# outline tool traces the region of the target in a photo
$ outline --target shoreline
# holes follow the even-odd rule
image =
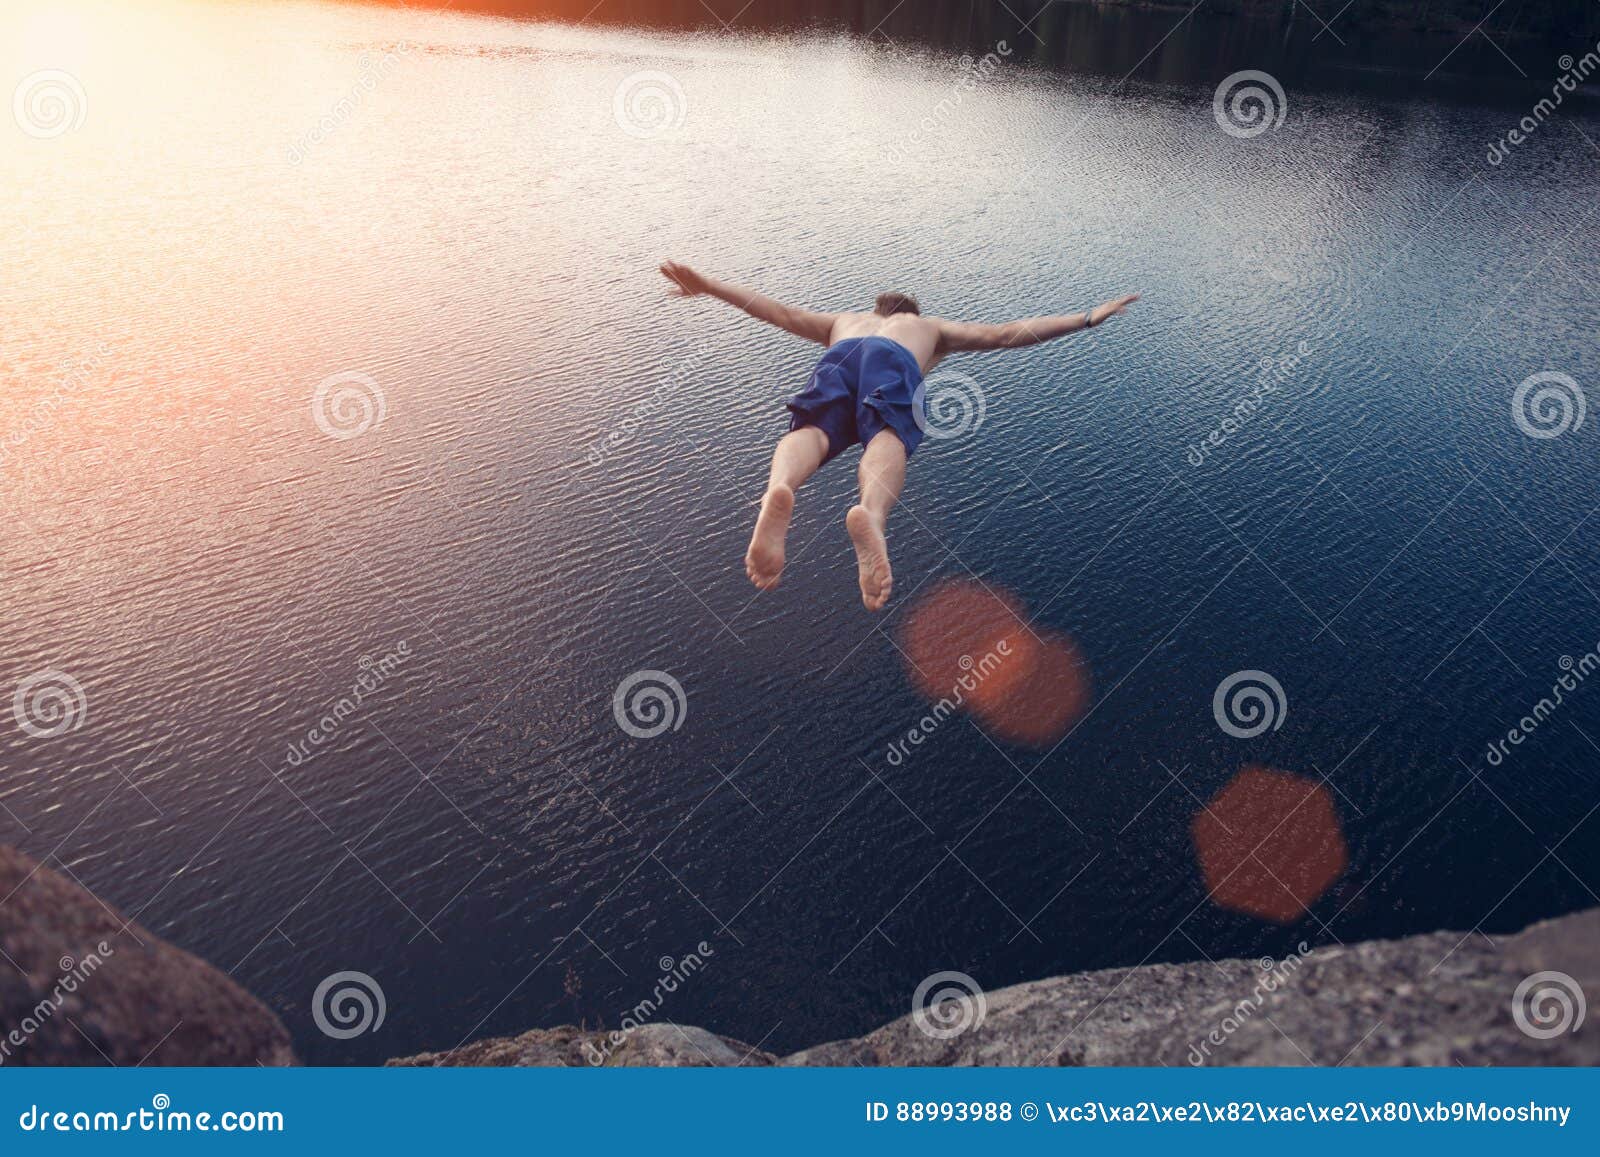
[[[1554,3],[1499,12],[1485,20],[1482,5],[1469,0],[1425,0],[1420,11],[1397,9],[1381,0],[1360,0],[1335,8],[1337,15],[1325,20],[1294,0],[1101,0],[1011,0],[1003,7],[995,0],[967,0],[963,14],[959,0],[936,13],[912,13],[920,26],[951,28],[955,16],[970,24],[1000,15],[1033,26],[1052,9],[1156,13],[1200,21],[1232,21],[1289,26],[1304,24],[1336,41],[1351,35],[1400,32],[1461,39],[1481,29],[1499,43],[1554,42],[1600,36],[1600,14],[1586,13],[1587,19],[1571,20],[1571,13],[1556,13]],[[621,0],[597,12],[591,0],[425,0],[414,7],[497,16],[517,20],[670,27],[685,26],[744,31],[778,28],[832,27],[846,32],[856,23],[867,33],[886,23],[900,6],[893,0],[755,0],[740,11],[747,19],[726,24],[696,0]],[[388,0],[339,0],[362,6],[385,6]]]
[[[587,0],[424,0],[451,10],[518,21],[689,34],[815,33],[852,36],[883,48],[910,46],[974,57],[1004,41],[1010,60],[1071,74],[1208,86],[1239,70],[1258,69],[1310,90],[1347,90],[1430,99],[1498,102],[1546,90],[1564,57],[1600,52],[1600,11],[1557,14],[1555,7],[1500,12],[1480,27],[1482,12],[1465,0],[1427,0],[1420,12],[1396,11],[1373,0],[1355,0],[1326,21],[1292,0],[1201,0],[1191,5],[1168,0],[1020,0],[1004,6],[994,0],[953,0],[925,12],[887,0],[811,0],[802,4],[752,0],[731,25],[721,23],[697,0],[617,0],[597,12]],[[1600,99],[1600,83],[1589,83],[1574,93],[1574,101]],[[382,0],[346,0],[363,6]]]

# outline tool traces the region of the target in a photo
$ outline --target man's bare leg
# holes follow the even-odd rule
[[[879,611],[887,603],[892,587],[892,575],[886,547],[885,530],[888,513],[899,497],[905,478],[907,455],[901,439],[892,430],[882,430],[873,437],[863,453],[858,470],[860,502],[847,513],[846,525],[857,554],[860,587],[864,606],[870,611]]]
[[[807,426],[790,432],[777,443],[774,451],[768,485],[761,506],[761,510],[746,556],[747,575],[758,589],[767,590],[777,585],[785,562],[785,540],[794,506],[795,489],[818,469],[827,453],[828,437],[820,428]]]

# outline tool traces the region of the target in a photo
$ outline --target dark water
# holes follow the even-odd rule
[[[1206,84],[1114,83],[1006,63],[913,137],[966,73],[951,56],[815,35],[679,36],[308,5],[187,5],[136,22],[84,0],[84,18],[16,19],[14,72],[66,69],[87,94],[82,126],[56,137],[5,137],[6,331],[0,362],[7,397],[0,623],[6,689],[53,668],[84,689],[78,727],[53,737],[0,728],[0,838],[48,859],[165,937],[228,970],[282,1015],[307,1061],[352,1064],[576,1019],[613,1026],[701,941],[713,952],[659,1013],[784,1052],[901,1016],[922,977],[958,968],[990,988],[1073,969],[1240,955],[1446,927],[1498,933],[1593,902],[1600,877],[1600,685],[1582,685],[1497,766],[1485,754],[1597,640],[1595,414],[1554,438],[1528,437],[1514,420],[1517,385],[1541,371],[1565,373],[1596,401],[1596,120],[1562,112],[1496,166],[1485,155],[1524,112],[1287,89],[1283,123],[1248,140],[1222,131]],[[862,611],[842,521],[854,480],[838,463],[803,492],[783,587],[756,599],[739,565],[782,407],[817,351],[714,305],[665,301],[654,264],[669,254],[804,303],[854,308],[889,286],[915,291],[931,312],[990,319],[1077,308],[1129,289],[1145,298],[1126,319],[1050,347],[950,361],[982,388],[986,417],[970,438],[925,445],[892,528],[898,593],[882,618]],[[998,743],[958,718],[896,766],[887,747],[924,713],[894,643],[908,603],[943,579],[976,576],[1015,593],[1045,627],[1074,637],[1093,678],[1092,712],[1049,754]],[[1281,928],[1208,904],[1189,836],[1192,816],[1247,761],[1329,780],[1351,865],[1300,924]],[[1245,668],[1271,672],[1288,697],[1281,728],[1247,740],[1225,735],[1211,713],[1218,682]],[[311,1000],[319,980],[348,969],[375,977],[388,1003],[382,1028],[345,1041],[318,1031]],[[671,673],[687,696],[679,728],[636,740],[612,716],[618,683],[646,668]],[[1195,467],[1190,456],[1274,359],[1299,359],[1265,404]],[[668,74],[669,131],[645,136],[616,102],[642,72]],[[344,373],[383,416],[352,438],[353,411],[313,413],[319,384]],[[660,388],[669,402],[640,425],[634,408]]]

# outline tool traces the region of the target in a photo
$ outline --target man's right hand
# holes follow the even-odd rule
[[[1140,299],[1140,295],[1132,294],[1123,296],[1104,303],[1091,310],[1088,316],[1090,325],[1096,325],[1113,316],[1121,314],[1127,307]]]
[[[673,288],[668,291],[670,296],[692,297],[708,291],[707,279],[688,266],[678,262],[668,261],[660,264],[659,271],[673,283]]]

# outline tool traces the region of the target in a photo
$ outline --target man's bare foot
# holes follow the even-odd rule
[[[763,499],[760,513],[745,559],[747,575],[758,589],[769,590],[778,584],[785,561],[785,541],[795,502],[794,490],[786,484],[778,483],[768,489]]]
[[[862,505],[855,505],[846,515],[846,526],[857,555],[860,587],[864,606],[870,611],[880,611],[886,603],[892,588],[892,574],[887,552],[883,521]]]

